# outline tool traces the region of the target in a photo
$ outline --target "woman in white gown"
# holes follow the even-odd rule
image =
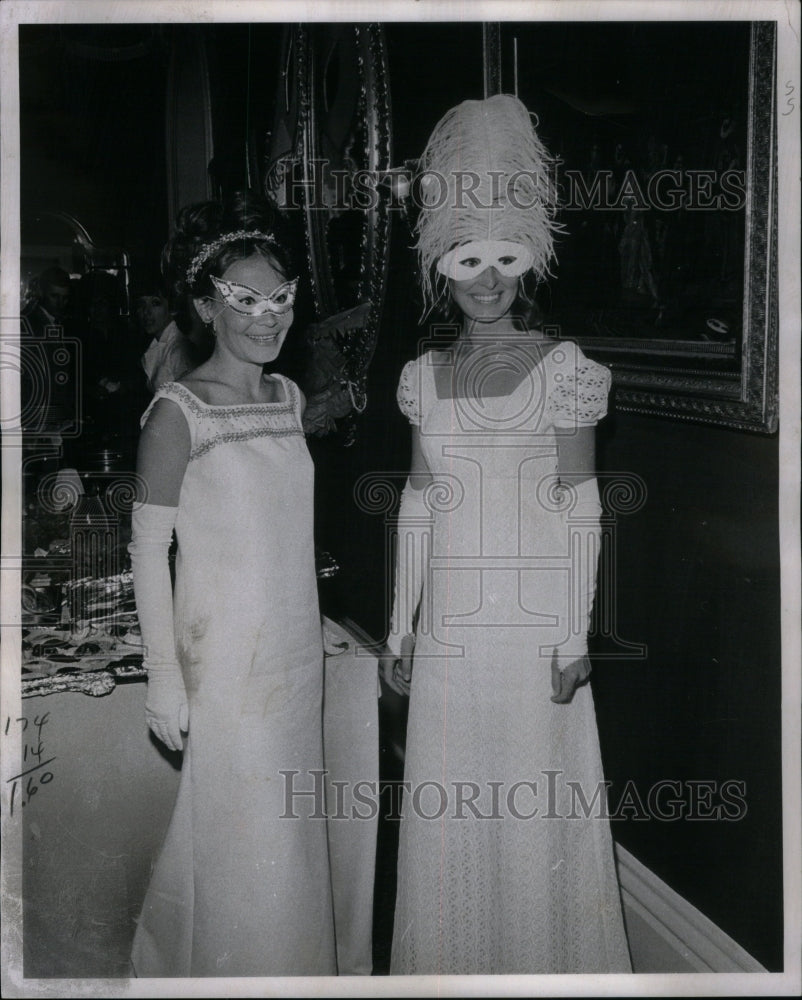
[[[186,283],[201,317],[214,326],[215,348],[209,360],[179,381],[162,385],[143,418],[138,467],[146,495],[134,514],[131,550],[136,598],[148,667],[147,719],[152,731],[169,749],[185,749],[176,805],[138,923],[132,958],[137,976],[263,976],[332,974],[336,972],[326,827],[312,797],[286,793],[310,788],[310,772],[322,769],[322,698],[323,654],[315,575],[312,515],[313,469],[301,425],[304,400],[288,378],[263,373],[263,366],[277,357],[291,325],[296,285],[263,205],[251,198],[238,198],[228,210],[211,202],[183,212],[172,248],[173,259],[186,259]],[[173,527],[177,541],[175,592],[171,593],[168,554]]]
[[[435,344],[402,370],[398,402],[412,425],[412,468],[402,497],[394,606],[387,654],[379,664],[387,685],[410,696],[391,973],[400,974],[594,973],[630,970],[604,793],[586,639],[595,582],[600,506],[594,470],[594,425],[605,413],[610,374],[568,341],[556,340],[517,322],[526,275],[543,276],[551,259],[554,225],[546,156],[521,102],[501,95],[482,102],[469,101],[450,111],[436,128],[420,166],[446,179],[432,208],[423,207],[417,231],[424,291],[430,302],[437,290],[459,315],[459,334],[454,342]],[[460,207],[449,171],[478,177],[477,200],[489,208]]]

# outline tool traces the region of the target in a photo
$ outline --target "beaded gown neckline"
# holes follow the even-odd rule
[[[181,382],[172,383],[178,388],[192,397],[192,399],[205,408],[227,410],[240,408],[257,407],[287,406],[292,405],[291,395],[287,382],[283,376],[275,375],[283,392],[283,399],[268,401],[256,401],[241,403],[209,403]]]

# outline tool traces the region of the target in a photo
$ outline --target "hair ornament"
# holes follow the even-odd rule
[[[260,240],[277,246],[275,238],[271,235],[258,230],[240,230],[224,234],[213,241],[203,245],[198,253],[192,259],[186,270],[186,279],[189,284],[193,283],[197,275],[206,262],[214,256],[221,249],[226,245],[241,239]]]

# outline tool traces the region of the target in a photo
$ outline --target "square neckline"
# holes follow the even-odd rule
[[[208,403],[182,382],[178,380],[170,383],[191,396],[201,406],[210,409],[232,409],[272,407],[278,406],[291,408],[295,405],[290,381],[283,375],[276,373],[270,377],[278,379],[284,394],[284,399],[271,401],[243,403]]]
[[[426,361],[427,367],[431,369],[431,374],[435,398],[439,402],[450,402],[470,399],[484,402],[488,400],[510,400],[559,345],[559,342],[549,340],[537,341],[529,341],[521,339],[521,344],[527,346],[542,343],[550,345],[548,349],[541,352],[539,358],[532,368],[529,368],[520,380],[511,391],[505,394],[493,394],[480,396],[476,394],[470,395],[456,395],[452,393],[447,395],[441,395],[437,374],[438,368],[451,367],[450,385],[453,387],[454,374],[453,363],[433,364],[433,356],[439,353],[449,352],[449,348],[437,348],[427,352],[422,356]]]

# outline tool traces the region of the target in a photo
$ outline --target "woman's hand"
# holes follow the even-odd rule
[[[552,688],[554,693],[550,700],[557,704],[567,704],[571,702],[577,688],[588,681],[591,671],[591,666],[588,656],[584,656],[574,661],[561,670],[558,664],[558,659],[556,649],[552,658],[551,670]]]
[[[186,693],[180,669],[177,664],[148,667],[147,696],[145,710],[147,723],[154,735],[171,750],[178,751],[183,749],[182,731],[188,731],[188,707]]]
[[[409,696],[411,687],[412,662],[414,647],[414,636],[410,634],[404,637],[401,642],[401,655],[397,656],[388,650],[379,657],[379,675],[391,689],[400,695]]]

